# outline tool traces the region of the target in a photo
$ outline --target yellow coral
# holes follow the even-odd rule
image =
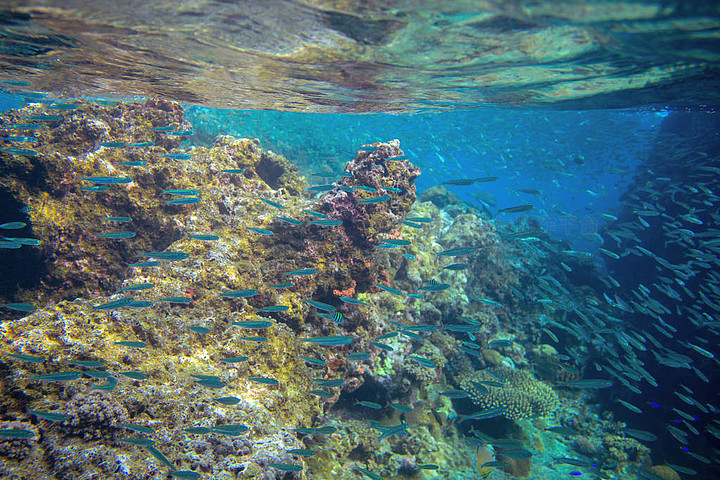
[[[491,349],[487,349],[482,352],[482,354],[485,360],[489,365],[494,367],[502,365],[503,361],[503,358],[501,354],[495,350]]]
[[[549,386],[538,380],[527,371],[504,368],[496,371],[505,379],[501,387],[485,385],[486,389],[482,391],[476,386],[478,382],[498,382],[497,378],[484,370],[474,372],[466,376],[459,381],[460,387],[468,393],[474,403],[484,408],[504,407],[503,416],[509,419],[514,420],[550,416],[559,406],[559,400],[557,395]]]
[[[655,465],[650,468],[651,472],[656,475],[660,478],[664,480],[679,480],[681,478],[677,472],[670,467],[663,465]]]

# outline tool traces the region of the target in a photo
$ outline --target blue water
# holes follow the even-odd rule
[[[305,114],[269,111],[213,111],[202,108],[190,108],[188,119],[198,128],[229,135],[260,138],[266,148],[282,154],[298,165],[304,174],[338,169],[354,155],[355,148],[367,143],[397,138],[409,159],[423,171],[416,183],[419,193],[452,179],[497,176],[498,181],[467,186],[447,186],[449,190],[463,200],[480,208],[477,194],[495,197],[490,211],[519,204],[531,203],[538,209],[528,214],[538,218],[545,229],[562,238],[574,241],[578,249],[593,245],[587,236],[598,231],[609,221],[598,213],[618,213],[618,197],[624,192],[639,162],[646,158],[658,127],[667,112],[651,110],[540,111],[491,108],[408,115],[376,114]],[[516,192],[522,189],[540,189],[541,196]],[[512,214],[505,214],[499,218],[509,222],[515,221]]]

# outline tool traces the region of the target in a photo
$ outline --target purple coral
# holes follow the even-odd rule
[[[331,218],[341,220],[349,238],[361,249],[378,244],[378,234],[391,232],[416,200],[414,181],[420,174],[420,169],[404,159],[397,139],[384,143],[372,144],[378,150],[372,151],[360,150],[354,160],[346,165],[346,172],[352,174],[352,178],[345,177],[338,182],[340,187],[322,196],[323,210]],[[385,188],[399,189],[401,192],[391,191],[387,196],[391,198],[386,202],[361,204],[358,189],[351,192],[346,190],[357,186],[375,188],[379,195],[385,194]]]

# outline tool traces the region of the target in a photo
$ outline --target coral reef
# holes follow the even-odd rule
[[[336,218],[343,221],[343,226],[350,241],[362,248],[379,244],[380,235],[393,232],[415,201],[414,179],[420,175],[420,169],[410,164],[404,157],[398,141],[394,140],[384,144],[378,143],[367,145],[372,151],[361,151],[356,159],[345,167],[345,172],[352,177],[343,177],[337,183],[339,187],[323,195],[322,200],[323,207],[321,211],[334,213],[330,218]],[[398,190],[397,195],[389,196],[389,200],[376,203],[370,201],[383,195],[378,194],[389,187]],[[356,185],[372,189],[376,192],[364,192],[360,196],[357,190],[348,191]]]
[[[629,462],[634,464],[641,465],[649,460],[649,448],[643,445],[635,439],[631,438],[614,435],[607,435],[602,438],[602,447],[604,451],[604,456],[609,460],[616,462],[625,464]]]
[[[85,103],[41,134],[36,157],[7,154],[2,187],[6,196],[25,201],[33,233],[40,241],[44,273],[37,283],[12,294],[14,301],[33,298],[60,300],[19,319],[16,311],[2,311],[15,321],[2,323],[4,352],[45,359],[40,363],[4,358],[3,408],[19,419],[29,410],[51,410],[68,416],[63,422],[46,426],[52,433],[44,455],[53,462],[45,465],[41,453],[25,453],[41,472],[51,469],[67,479],[84,464],[93,465],[103,477],[123,454],[127,465],[140,464],[147,454],[117,442],[133,431],[127,424],[149,429],[160,452],[170,459],[174,468],[188,468],[208,473],[233,472],[248,478],[275,478],[277,470],[267,465],[297,462],[284,449],[303,447],[290,429],[316,424],[325,403],[310,393],[315,374],[299,355],[323,357],[325,348],[305,346],[298,337],[336,333],[335,323],[318,317],[304,299],[333,302],[345,315],[344,327],[362,338],[378,328],[361,310],[341,304],[333,293],[367,292],[382,268],[371,263],[380,237],[391,233],[415,200],[412,182],[420,171],[401,158],[398,142],[372,145],[347,166],[359,182],[400,189],[390,201],[364,204],[338,187],[315,200],[305,196],[306,184],[288,160],[260,149],[257,141],[219,137],[212,148],[195,148],[187,153],[174,153],[180,138],[152,128],[189,129],[176,105],[149,103],[102,107]],[[204,442],[182,430],[199,426],[215,428],[224,425],[241,425],[246,434],[239,437],[214,433]],[[105,218],[130,217],[134,238],[105,240],[100,234],[117,231]],[[260,336],[241,337],[233,324],[257,320],[259,314],[270,320]],[[168,191],[197,189],[200,202],[169,204]],[[95,191],[83,190],[87,178],[132,178]],[[181,261],[165,260],[131,267],[150,258],[143,253],[161,251],[169,246]],[[313,224],[304,210],[325,213],[328,219],[343,220],[340,227]],[[222,298],[221,293],[244,288],[258,290],[253,298]],[[46,113],[34,106],[4,120],[18,122],[23,116]],[[311,278],[284,274],[307,266],[319,271]],[[273,304],[287,304],[288,310],[260,314],[256,309]],[[35,183],[20,174],[29,160],[37,170]],[[329,362],[325,375],[345,372],[342,363]],[[136,147],[99,146],[110,141],[148,144]],[[356,388],[363,383],[362,371],[345,380]],[[77,361],[97,363],[101,370],[75,368]],[[291,279],[294,285],[280,291],[266,287]],[[275,219],[276,213],[301,220],[295,225]],[[92,300],[62,300],[79,294],[100,296]],[[273,230],[273,235],[262,235],[245,227]],[[68,381],[52,378],[71,371]],[[234,405],[219,403],[220,397],[231,399]],[[248,358],[231,364],[223,358]],[[122,286],[121,296],[106,297]],[[246,377],[257,377],[261,384],[253,383]],[[117,132],[124,127],[132,136]],[[23,471],[20,464],[9,472]]]
[[[493,382],[493,385],[498,383],[498,377],[482,370],[468,375],[463,375],[458,381],[459,386],[468,393],[475,404],[483,408],[503,408],[502,415],[511,420],[525,419],[550,416],[560,407],[559,399],[556,393],[547,385],[533,377],[529,372],[521,370],[513,370],[506,368],[501,368],[496,371],[504,380],[500,380],[501,386],[486,386],[481,391],[475,384],[487,385],[481,382]]]
[[[458,421],[458,413],[502,406],[504,417],[492,428],[542,455],[573,451],[627,467],[647,457],[642,447],[619,435],[617,425],[582,406],[578,394],[563,392],[563,405],[555,391],[537,378],[556,381],[568,368],[541,328],[561,320],[563,311],[544,298],[562,275],[530,241],[549,241],[531,220],[502,227],[440,186],[417,199],[413,182],[421,172],[405,158],[397,140],[362,146],[335,183],[310,186],[288,159],[262,149],[258,140],[217,137],[211,145],[190,147],[183,141],[192,131],[178,105],[150,100],[143,104],[97,105],[83,102],[39,132],[35,155],[2,153],[0,199],[20,212],[39,245],[21,247],[2,259],[9,271],[33,262],[37,266],[19,287],[2,284],[2,302],[34,302],[38,310],[2,310],[0,381],[3,428],[30,431],[28,439],[0,438],[0,475],[33,478],[74,478],[82,474],[104,478],[164,479],[169,469],[191,470],[209,478],[281,479],[357,479],[357,467],[386,477],[451,479],[488,473],[478,462],[490,448]],[[525,420],[550,416],[557,410],[557,420],[578,430],[578,440],[547,440],[545,429]],[[548,462],[509,458],[506,473],[522,476],[541,471]],[[4,125],[50,111],[35,104],[1,119]],[[470,400],[448,398],[459,389],[469,393]]]
[[[419,349],[415,351],[415,355],[431,360],[436,366],[436,368],[429,368],[418,363],[418,361],[408,357],[404,358],[403,370],[408,374],[421,382],[429,384],[436,382],[439,377],[439,372],[445,365],[447,360],[438,347],[430,343],[424,343]]]
[[[31,257],[33,276],[21,275],[20,291],[16,292],[17,285],[9,285],[0,292],[0,297],[24,299],[56,300],[111,293],[124,277],[132,252],[124,243],[97,237],[112,230],[112,224],[103,219],[110,216],[133,216],[134,246],[147,251],[162,250],[182,235],[167,215],[159,195],[165,187],[155,182],[162,178],[172,162],[162,156],[180,145],[181,137],[171,136],[152,128],[169,126],[179,130],[191,128],[183,119],[183,109],[171,102],[150,100],[144,104],[117,104],[107,107],[82,103],[74,110],[60,113],[33,106],[3,116],[0,125],[22,124],[24,115],[61,115],[61,119],[35,132],[37,143],[33,148],[38,154],[31,157],[0,152],[0,198],[5,199],[6,206],[20,205],[34,237],[43,242],[37,247],[24,247],[37,250]],[[81,178],[96,176],[123,176],[132,172],[136,188],[115,186],[103,192],[83,191],[82,186],[92,186]],[[103,142],[118,142],[124,144],[151,143],[152,147],[122,149],[99,147]],[[28,261],[27,253],[21,251],[2,260],[5,268],[12,268],[13,263]],[[120,165],[121,161],[146,162],[149,170],[135,177],[136,167]]]

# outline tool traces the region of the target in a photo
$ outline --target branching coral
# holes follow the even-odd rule
[[[503,407],[503,416],[509,419],[514,420],[550,416],[559,406],[559,400],[557,395],[549,386],[538,380],[527,371],[504,368],[496,370],[505,380],[501,387],[482,384],[484,390],[477,385],[482,382],[498,382],[498,378],[483,370],[465,376],[459,381],[460,387],[468,393],[475,404],[485,408]]]

